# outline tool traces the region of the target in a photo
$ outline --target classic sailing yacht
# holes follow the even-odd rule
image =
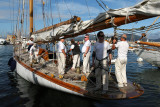
[[[6,44],[6,40],[0,37],[0,45],[5,45]]]
[[[81,73],[81,74],[67,70],[67,74],[63,78],[59,78],[57,68],[57,64],[55,59],[49,57],[50,54],[53,55],[54,52],[50,53],[46,49],[41,49],[39,54],[44,59],[40,63],[36,63],[31,66],[30,65],[28,52],[25,51],[25,49],[22,49],[21,42],[19,42],[15,45],[14,52],[14,57],[16,61],[16,65],[17,73],[26,80],[35,84],[36,84],[54,89],[72,94],[91,98],[102,99],[100,98],[107,99],[114,99],[135,98],[142,95],[144,93],[144,89],[139,84],[133,83],[129,81],[127,87],[121,88],[122,89],[117,88],[117,82],[114,74],[110,73],[109,80],[109,91],[106,93],[102,93],[102,89],[94,92],[95,84],[96,84],[95,77],[93,72],[87,77]],[[30,0],[30,33],[32,38],[34,38],[34,42],[41,43],[41,44],[46,43],[53,43],[57,41],[59,37],[64,36],[66,38],[73,37],[87,33],[109,28],[114,26],[118,26],[129,23],[154,17],[160,15],[160,9],[159,4],[160,6],[160,0],[145,0],[135,6],[121,9],[110,10],[104,13],[99,14],[95,19],[90,20],[86,21],[81,21],[80,17],[74,17],[68,21],[62,22],[52,26],[33,32],[33,0]],[[150,10],[148,13],[148,8]]]
[[[154,66],[158,67],[159,69],[160,67],[160,52],[159,47],[160,49],[160,43],[150,42],[137,41],[136,43],[143,45],[142,46],[134,50],[134,51],[138,56],[142,58],[146,61],[153,65]],[[145,45],[147,46],[144,46]]]

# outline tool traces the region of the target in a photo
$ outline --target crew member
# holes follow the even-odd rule
[[[75,71],[76,66],[78,69],[80,66],[80,49],[78,44],[76,43],[75,42],[73,38],[71,41],[72,44],[70,48],[69,52],[72,51],[73,59],[73,64],[71,70],[74,71]]]
[[[92,63],[95,68],[96,83],[96,87],[95,90],[99,90],[101,87],[101,82],[102,80],[103,88],[103,93],[107,93],[106,92],[108,89],[108,72],[107,72],[109,68],[108,65],[109,64],[110,66],[112,57],[111,50],[111,48],[108,42],[106,41],[104,41],[104,34],[101,30],[100,32],[98,32],[97,36],[99,41],[94,44],[94,48],[92,56]],[[109,61],[108,59],[109,56]]]
[[[144,42],[147,42],[148,41],[146,37],[146,35],[147,34],[143,33],[142,32],[141,37],[142,38],[138,39]]]
[[[65,40],[63,35],[62,37],[58,38],[61,40],[58,42],[58,48],[57,46],[58,52],[57,51],[58,63],[58,69],[59,75],[64,75],[65,71],[66,61],[66,54],[67,50],[66,52],[66,46],[64,44]]]
[[[87,33],[84,38],[85,42],[82,48],[83,58],[83,73],[87,75],[85,76],[88,76],[90,72],[90,57],[91,47],[91,43],[89,39],[89,35]]]
[[[34,43],[33,40],[33,38],[31,37],[27,44],[28,46],[28,51],[30,51],[30,49]]]
[[[115,62],[115,74],[117,79],[118,85],[118,87],[122,87],[127,86],[127,81],[126,72],[127,56],[128,51],[129,47],[129,45],[127,41],[126,42],[127,36],[128,35],[124,34],[121,36],[121,40],[122,41],[118,42],[117,41],[115,38],[113,41],[112,49],[118,48],[118,57]],[[116,42],[118,43],[116,44],[115,44]]]
[[[32,67],[33,59],[35,59],[37,64],[38,62],[39,64],[39,59],[38,55],[39,51],[39,48],[35,42],[32,47],[31,47],[29,52],[30,54],[30,62]]]

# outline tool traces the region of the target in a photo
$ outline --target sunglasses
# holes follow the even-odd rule
[[[104,35],[99,35],[101,36],[97,36],[100,37],[104,37]]]
[[[85,37],[83,38],[87,38],[89,37]]]

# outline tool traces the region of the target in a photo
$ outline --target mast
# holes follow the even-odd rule
[[[29,6],[30,12],[29,10],[30,20],[30,37],[33,31],[33,0],[30,0],[29,2]]]

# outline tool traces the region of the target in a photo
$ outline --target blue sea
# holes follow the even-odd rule
[[[135,82],[141,85],[145,90],[145,91],[143,95],[137,98],[132,99],[114,100],[100,100],[90,99],[73,95],[65,93],[55,90],[39,86],[28,82],[22,78],[15,72],[11,72],[9,66],[7,65],[8,63],[9,58],[12,57],[13,49],[12,45],[5,45],[7,46],[0,45],[0,107],[160,107],[160,69],[157,68],[144,61],[145,62],[137,63],[137,61],[136,63],[137,57],[134,53],[130,52],[128,54],[127,74],[127,78],[133,82]],[[112,65],[113,67],[112,72],[114,72],[114,65]]]

